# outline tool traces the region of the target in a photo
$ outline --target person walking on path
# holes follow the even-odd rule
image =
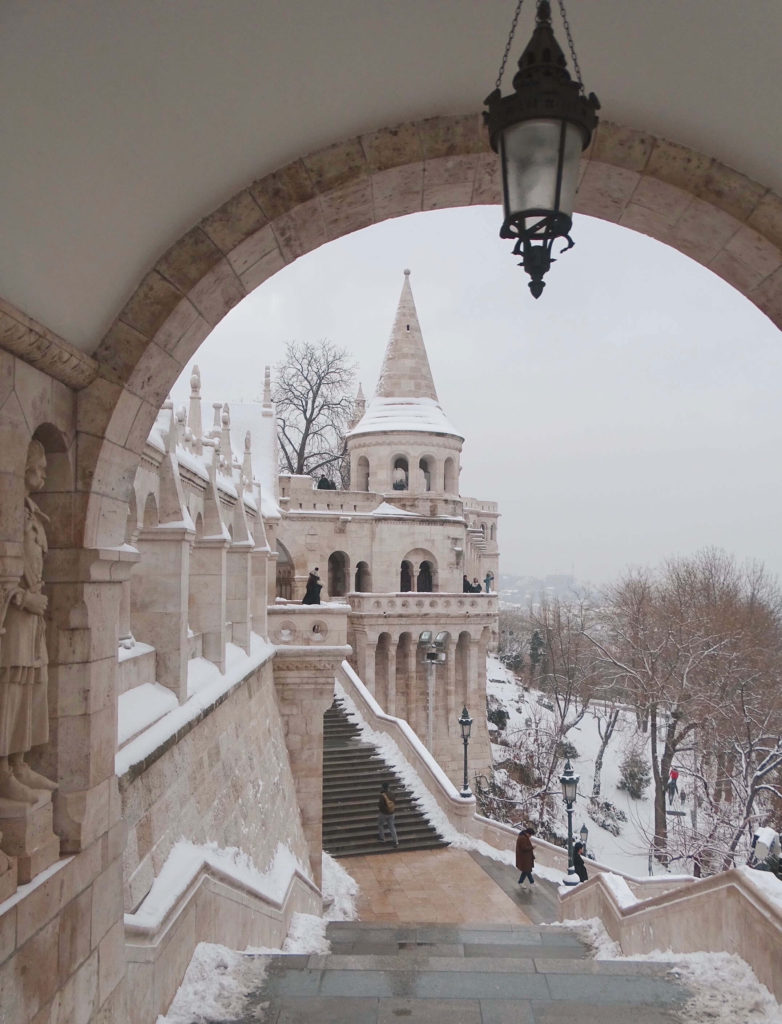
[[[391,796],[389,782],[384,782],[381,787],[381,791],[378,802],[378,838],[380,842],[385,842],[385,833],[388,832],[394,847],[398,847],[398,839],[395,824],[395,802]]]
[[[304,596],[302,600],[302,604],[310,605],[315,604],[320,604],[320,593],[323,585],[319,583],[318,566],[315,569],[309,573]]]
[[[518,882],[521,885],[526,877],[531,884],[535,884],[532,875],[532,871],[535,862],[534,849],[530,837],[535,833],[532,828],[527,827],[521,831],[517,839],[516,846],[516,866],[521,872]]]
[[[574,845],[573,852],[573,865],[580,882],[584,882],[588,880],[588,875],[585,863],[582,854],[584,847],[583,843],[579,841]]]
[[[679,774],[675,768],[671,768],[668,785],[668,791],[669,805],[673,804],[674,797],[678,790],[677,782]]]

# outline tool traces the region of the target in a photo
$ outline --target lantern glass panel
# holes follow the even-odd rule
[[[532,119],[507,127],[501,136],[501,156],[505,185],[504,192],[505,218],[531,210],[561,212],[571,217],[573,211],[583,140],[581,130],[574,124],[558,120]],[[565,134],[560,198],[557,205],[557,170],[560,146],[560,137],[563,126]]]

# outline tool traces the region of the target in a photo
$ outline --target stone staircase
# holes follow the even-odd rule
[[[323,763],[323,848],[334,857],[347,857],[389,852],[394,847],[379,842],[377,836],[377,804],[382,782],[389,781],[396,806],[395,823],[399,841],[399,850],[416,850],[434,848],[448,845],[423,814],[415,797],[373,746],[363,741],[358,726],[350,721],[341,703],[336,700],[324,715]]]
[[[388,1024],[396,1019],[429,1024],[617,1024],[673,1024],[689,992],[670,974],[670,965],[652,963],[596,961],[576,934],[561,927],[512,925],[386,925],[374,923],[342,922],[327,926],[330,954],[262,956],[257,966],[258,985],[247,998],[242,1011],[222,1024],[313,1022],[317,1024]]]

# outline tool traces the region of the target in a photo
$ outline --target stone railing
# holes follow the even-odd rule
[[[782,947],[782,904],[765,894],[763,882],[774,882],[771,878],[758,879],[757,885],[750,880],[750,869],[733,869],[630,904],[622,900],[608,878],[598,874],[563,897],[560,904],[560,920],[579,920],[598,917],[625,955],[650,953],[655,950],[669,950],[675,953],[706,952],[730,952],[738,955],[749,964],[760,981],[770,989],[778,1001],[782,998],[782,973],[779,969],[779,952]],[[782,895],[782,883],[776,886]]]
[[[301,646],[324,647],[345,646],[347,642],[347,615],[351,608],[346,604],[333,602],[319,605],[304,605],[292,603],[278,603],[268,608],[268,639],[277,646]]]
[[[433,612],[446,615],[451,614],[461,616],[465,614],[486,615],[496,616],[498,609],[498,594],[476,593],[472,594],[456,593],[428,593],[410,592],[390,594],[350,593],[346,598],[353,613],[374,614],[403,614]]]

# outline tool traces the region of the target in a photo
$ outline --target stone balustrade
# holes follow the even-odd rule
[[[498,595],[494,593],[431,593],[403,592],[391,594],[375,594],[349,593],[346,598],[353,613],[375,615],[436,613],[441,616],[455,615],[462,616],[466,614],[485,616],[496,616],[498,609]]]

